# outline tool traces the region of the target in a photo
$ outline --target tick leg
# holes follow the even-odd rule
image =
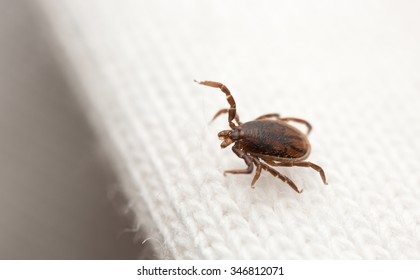
[[[235,174],[248,174],[252,173],[253,169],[253,158],[249,155],[244,152],[244,151],[237,147],[236,143],[232,148],[233,152],[240,158],[244,159],[244,160],[248,167],[247,169],[235,170],[228,170],[224,172],[224,175],[228,174],[226,173]]]
[[[230,106],[228,110],[228,119],[229,125],[232,129],[236,128],[236,126],[233,122],[234,117],[235,119],[236,113],[236,104],[234,99],[229,90],[226,86],[221,83],[212,81],[203,81],[199,82],[194,80],[196,82],[202,85],[208,86],[210,87],[219,88],[226,96],[226,98]]]
[[[256,164],[257,170],[252,182],[251,184],[252,188],[258,179],[259,179],[262,168],[274,176],[278,178],[289,185],[292,189],[299,193],[303,191],[298,189],[294,182],[287,177],[279,173],[279,172],[265,164],[259,161],[258,159],[247,154],[242,150],[235,144],[232,148],[233,151],[239,158],[243,158],[248,167],[247,169],[235,170],[228,170],[224,172],[224,176],[228,173],[235,174],[248,174],[252,173],[253,169],[253,164]]]
[[[267,162],[267,163],[273,166],[280,166],[287,167],[296,166],[305,167],[309,167],[319,172],[324,184],[327,185],[328,185],[326,178],[325,173],[321,167],[313,163],[309,162],[304,162],[286,163],[277,162],[270,160],[263,160]]]
[[[257,158],[253,158],[254,164],[256,165],[257,169],[254,177],[252,181],[251,186],[253,188],[255,188],[255,184],[259,178],[261,173],[262,168],[261,163]]]
[[[287,122],[291,121],[294,122],[302,124],[306,126],[307,128],[307,135],[309,135],[309,133],[310,133],[312,129],[312,125],[308,122],[305,120],[297,118],[287,117],[289,118],[281,118],[280,120]]]
[[[289,185],[290,187],[298,193],[301,193],[302,191],[303,190],[299,190],[293,181],[286,176],[283,175],[276,170],[263,163],[260,162],[260,164],[261,168],[267,171],[272,175],[278,178]]]
[[[266,114],[261,116],[256,119],[256,120],[260,120],[269,118],[280,119],[280,115],[277,113],[273,113],[269,114]]]
[[[229,112],[229,109],[222,109],[218,111],[214,116],[211,121],[212,122],[218,117],[221,115]],[[238,114],[235,114],[235,118],[234,118],[236,121],[238,125],[239,125],[243,124],[240,122]]]
[[[259,117],[255,120],[272,119],[279,120],[287,122],[291,121],[303,124],[307,127],[307,134],[308,136],[312,129],[312,128],[311,124],[305,120],[302,119],[289,117],[285,118],[281,118],[279,114],[275,113],[270,113],[272,114],[266,114]]]

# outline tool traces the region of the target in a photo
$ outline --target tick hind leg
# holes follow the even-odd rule
[[[287,176],[283,175],[276,170],[272,168],[265,164],[258,161],[260,166],[259,168],[261,169],[261,168],[265,170],[275,177],[279,178],[281,180],[289,185],[292,189],[298,193],[301,193],[302,191],[303,190],[299,190],[295,183],[289,178]],[[257,174],[255,175],[253,183],[259,177],[259,172],[257,177]],[[256,176],[257,178],[255,178]]]
[[[263,160],[266,161],[269,165],[274,166],[280,166],[287,167],[296,166],[305,167],[309,167],[317,171],[320,175],[322,180],[325,185],[328,185],[326,178],[325,173],[321,167],[313,163],[309,162],[305,162],[285,163],[277,162],[270,160]]]
[[[278,178],[289,185],[292,189],[301,194],[302,190],[299,190],[293,181],[287,177],[283,175],[274,169],[263,163],[257,158],[247,154],[247,153],[237,147],[236,143],[232,148],[233,152],[240,158],[244,159],[244,160],[248,167],[247,169],[229,170],[225,171],[224,174],[225,175],[229,173],[232,174],[248,174],[252,173],[253,169],[253,164],[255,164],[257,168],[256,173],[250,186],[254,188],[255,183],[256,183],[260,176],[262,168],[268,172],[273,176]]]
[[[299,123],[305,125],[307,128],[307,135],[309,135],[312,129],[312,125],[308,122],[305,120],[297,118],[293,118],[290,117],[286,118],[281,118],[282,121],[289,122],[289,121]]]
[[[270,119],[279,120],[287,122],[294,122],[302,124],[306,126],[307,128],[307,134],[308,136],[312,129],[312,125],[308,122],[307,121],[302,119],[289,117],[285,118],[280,117],[280,115],[276,113],[272,113],[270,114],[266,114],[259,117],[256,120]]]
[[[257,118],[256,119],[256,120],[271,119],[281,119],[280,115],[277,113],[272,113],[270,114],[265,114]]]

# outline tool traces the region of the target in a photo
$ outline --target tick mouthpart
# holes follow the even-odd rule
[[[227,138],[221,143],[221,147],[222,149],[227,147],[228,146],[233,143],[233,140],[231,138]]]
[[[231,130],[225,130],[218,133],[218,138],[223,141],[221,144],[221,148],[225,148],[231,144],[233,143],[233,139],[231,137]]]
[[[222,140],[226,138],[230,138],[231,134],[231,130],[224,130],[218,133],[218,135],[219,139]]]

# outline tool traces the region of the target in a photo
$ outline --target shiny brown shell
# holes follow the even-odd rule
[[[238,128],[239,132],[237,143],[245,151],[253,155],[263,158],[285,162],[301,161],[305,159],[309,156],[311,147],[307,138],[301,131],[281,120],[256,120],[241,124]]]

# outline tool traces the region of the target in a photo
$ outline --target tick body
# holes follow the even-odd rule
[[[247,169],[225,171],[225,174],[229,173],[236,174],[251,174],[255,165],[256,172],[250,186],[254,186],[260,176],[261,170],[264,170],[286,183],[297,192],[301,192],[292,180],[280,173],[270,166],[278,166],[289,167],[294,166],[309,167],[319,172],[324,184],[327,184],[325,173],[321,167],[305,160],[310,155],[311,147],[307,137],[312,128],[310,124],[304,120],[296,118],[283,118],[278,114],[267,114],[259,117],[255,120],[248,122],[242,123],[236,111],[236,104],[227,87],[220,83],[211,81],[195,82],[208,86],[218,88],[225,94],[230,107],[226,109],[222,109],[217,112],[213,118],[213,120],[219,116],[226,113],[228,114],[228,123],[231,129],[222,131],[218,133],[219,139],[222,140],[221,147],[225,148],[232,144],[232,150],[236,155],[244,160],[247,166]],[[293,126],[288,123],[291,122],[301,123],[307,127],[307,133],[305,134]]]
[[[238,134],[239,138],[235,138],[239,146],[244,150],[251,154],[261,158],[274,159],[272,160],[280,159],[283,161],[289,161],[304,160],[309,156],[310,150],[310,145],[305,135],[297,129],[280,120],[273,120],[268,119],[264,120],[258,120],[247,122],[241,125],[237,131],[230,134]]]

